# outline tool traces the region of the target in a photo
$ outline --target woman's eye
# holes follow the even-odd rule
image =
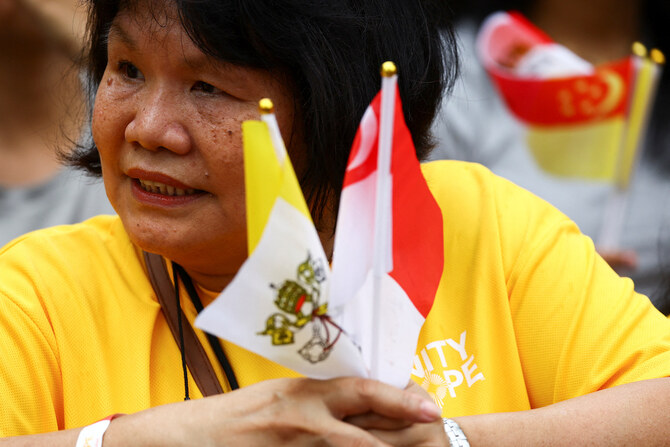
[[[204,93],[212,94],[220,92],[221,90],[214,86],[208,83],[202,81],[198,81],[193,84],[192,90],[196,91],[200,91]]]
[[[137,67],[135,67],[132,63],[125,61],[121,61],[118,65],[120,72],[126,77],[130,79],[142,79],[142,74]]]

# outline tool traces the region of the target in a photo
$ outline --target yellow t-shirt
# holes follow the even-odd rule
[[[670,321],[655,309],[647,297],[635,293],[631,279],[619,277],[596,253],[591,239],[581,234],[575,224],[549,204],[476,164],[442,161],[424,165],[424,174],[442,210],[444,222],[445,267],[434,305],[422,329],[415,358],[412,378],[426,388],[448,416],[523,410],[544,406],[601,389],[640,380],[670,375]]]
[[[412,371],[414,379],[429,391],[448,416],[519,410],[546,405],[608,386],[670,374],[670,322],[653,308],[647,298],[635,294],[630,280],[618,278],[595,253],[592,243],[564,216],[544,202],[477,165],[454,162],[434,162],[423,169],[444,214],[445,269],[434,306],[422,330]],[[0,252],[0,437],[83,426],[113,413],[128,413],[183,399],[184,391],[180,352],[164,319],[148,279],[139,250],[131,244],[118,217],[97,217],[81,224],[42,230],[17,239]],[[266,379],[297,374],[227,342],[222,342],[241,387]],[[223,383],[223,375],[201,331],[197,331]],[[189,300],[182,300],[188,318],[192,323],[195,312]],[[191,377],[188,382],[193,397],[201,396]]]

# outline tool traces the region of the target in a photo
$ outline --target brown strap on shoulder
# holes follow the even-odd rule
[[[168,274],[164,259],[160,255],[144,252],[144,256],[150,280],[159,302],[163,313],[177,345],[180,346],[178,312],[182,312],[182,325],[184,344],[184,354],[188,368],[203,396],[221,394],[223,390],[210,361],[203,347],[181,309],[177,307],[174,286]]]

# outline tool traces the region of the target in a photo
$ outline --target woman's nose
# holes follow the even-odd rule
[[[127,125],[125,131],[126,141],[137,144],[143,148],[154,151],[161,150],[167,150],[182,155],[188,153],[191,148],[191,140],[186,123],[188,116],[187,111],[176,95],[172,94],[166,90],[158,89],[151,91],[147,90],[138,95],[138,100],[134,117]]]

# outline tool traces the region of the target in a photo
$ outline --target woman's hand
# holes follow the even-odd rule
[[[439,446],[448,447],[449,443],[445,433],[441,417],[435,420],[426,422],[415,422],[405,419],[395,419],[386,417],[373,413],[362,414],[345,419],[350,423],[367,431],[385,443],[396,446]],[[410,380],[406,390],[426,399],[430,399],[426,391],[417,384]]]
[[[376,381],[358,378],[341,378],[323,381],[303,378],[270,380],[226,394],[198,400],[167,405],[117,419],[112,423],[105,437],[105,447],[120,445],[144,445],[140,439],[131,435],[144,432],[152,445],[286,445],[383,446],[400,440],[407,445],[419,445],[413,441],[431,435],[441,427],[439,410],[430,399],[417,393],[415,389],[402,390]],[[369,429],[344,421],[357,418],[387,422],[400,429],[385,430]],[[388,421],[401,421],[394,424]]]

